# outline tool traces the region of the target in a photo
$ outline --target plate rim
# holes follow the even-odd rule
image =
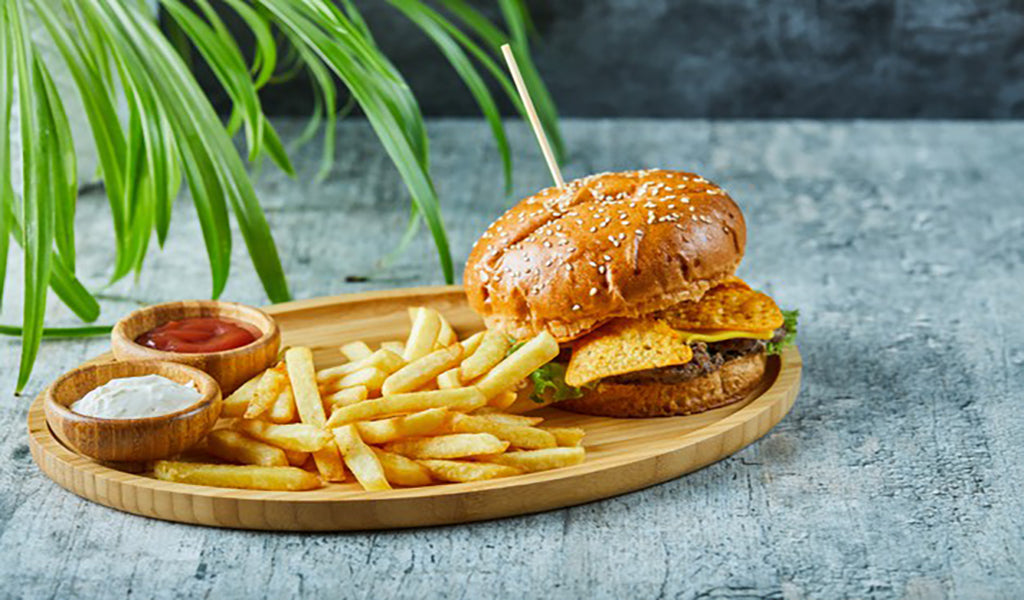
[[[700,469],[737,452],[762,437],[787,415],[798,396],[802,371],[802,358],[795,344],[773,359],[776,365],[771,371],[774,378],[759,394],[748,399],[744,405],[722,418],[678,437],[656,440],[644,448],[621,455],[597,458],[572,467],[482,482],[456,483],[379,492],[347,491],[341,496],[330,497],[331,488],[300,492],[280,492],[211,487],[162,481],[149,476],[117,470],[77,454],[62,444],[46,423],[42,405],[45,388],[30,405],[27,421],[31,453],[40,471],[63,488],[83,498],[126,512],[166,520],[207,525],[253,529],[293,529],[331,531],[392,528],[466,522],[537,512],[604,499],[662,483]],[[735,432],[744,434],[736,447],[725,449],[709,460],[700,460],[679,473],[672,470],[650,476],[641,485],[627,484],[609,493],[601,492],[582,500],[560,503],[554,506],[520,507],[474,518],[458,519],[424,519],[423,523],[378,526],[280,527],[220,524],[177,515],[170,517],[156,514],[115,502],[127,488],[141,494],[170,494],[211,501],[225,499],[240,502],[303,507],[325,505],[340,507],[369,504],[382,510],[412,502],[435,499],[459,499],[470,501],[474,497],[514,490],[528,492],[531,486],[562,485],[569,481],[668,459]],[[461,286],[425,286],[323,297],[289,302],[263,309],[274,316],[293,312],[382,299],[392,300],[412,296],[442,296],[462,292]],[[49,470],[59,468],[48,461],[57,461],[59,467],[87,480],[71,482]],[[72,488],[73,482],[86,487],[86,494]],[[755,423],[756,431],[745,432],[745,426]],[[110,485],[117,488],[117,494],[111,494]],[[766,414],[771,422],[762,422]]]

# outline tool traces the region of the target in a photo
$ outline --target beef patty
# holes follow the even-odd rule
[[[763,351],[768,342],[780,342],[788,331],[783,326],[775,331],[771,340],[760,340],[748,338],[739,338],[710,343],[698,342],[690,345],[693,351],[693,359],[685,364],[650,369],[609,377],[605,381],[618,384],[644,384],[653,383],[668,384],[679,383],[709,374],[719,369],[725,362]]]

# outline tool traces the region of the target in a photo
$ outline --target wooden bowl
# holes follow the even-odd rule
[[[151,361],[109,362],[83,366],[60,377],[45,391],[44,408],[47,422],[54,433],[69,447],[81,454],[100,461],[117,462],[147,461],[170,457],[198,443],[212,429],[220,415],[222,404],[221,391],[213,378],[199,369],[174,363]],[[171,414],[137,419],[106,419],[78,414],[70,410],[69,406],[92,390],[116,378],[140,376],[151,374],[160,375],[182,384],[194,381],[203,398],[189,407]]]
[[[154,360],[177,363],[192,366],[208,373],[217,381],[223,394],[228,395],[249,379],[276,363],[280,344],[280,330],[275,320],[259,309],[236,303],[207,300],[173,302],[149,306],[133,312],[119,321],[112,331],[112,352],[118,361]],[[162,351],[144,346],[134,342],[140,335],[170,321],[198,317],[226,318],[244,322],[256,327],[263,335],[248,345],[225,351],[205,353],[183,353]]]

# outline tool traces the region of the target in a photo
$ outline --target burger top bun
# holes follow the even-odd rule
[[[474,245],[466,266],[464,284],[471,307],[482,316],[487,325],[521,340],[547,329],[562,343],[574,339],[613,318],[641,316],[685,301],[698,300],[709,289],[733,274],[743,257],[746,238],[745,223],[740,209],[722,189],[697,175],[679,171],[645,170],[598,174],[570,182],[563,188],[548,188],[518,203],[493,223]]]

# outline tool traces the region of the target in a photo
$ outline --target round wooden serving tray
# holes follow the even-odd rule
[[[670,480],[729,456],[766,434],[790,409],[799,391],[802,358],[794,347],[771,359],[763,384],[750,397],[738,403],[696,416],[650,419],[616,419],[585,416],[549,408],[537,412],[546,418],[545,425],[576,425],[586,429],[587,461],[577,466],[483,482],[452,484],[364,493],[355,483],[331,484],[319,490],[300,492],[270,492],[207,487],[159,481],[146,474],[134,474],[110,468],[74,453],[55,438],[45,422],[41,395],[31,406],[28,419],[31,453],[42,471],[61,486],[82,497],[127,512],[172,521],[224,527],[271,530],[360,530],[454,524],[543,511],[607,498]],[[468,308],[461,287],[449,286],[365,293],[293,302],[266,309],[280,324],[284,345],[312,346],[319,368],[341,362],[338,345],[361,338],[369,343],[406,338],[409,326],[407,306],[426,305],[440,310],[462,336],[482,328],[481,320]]]

